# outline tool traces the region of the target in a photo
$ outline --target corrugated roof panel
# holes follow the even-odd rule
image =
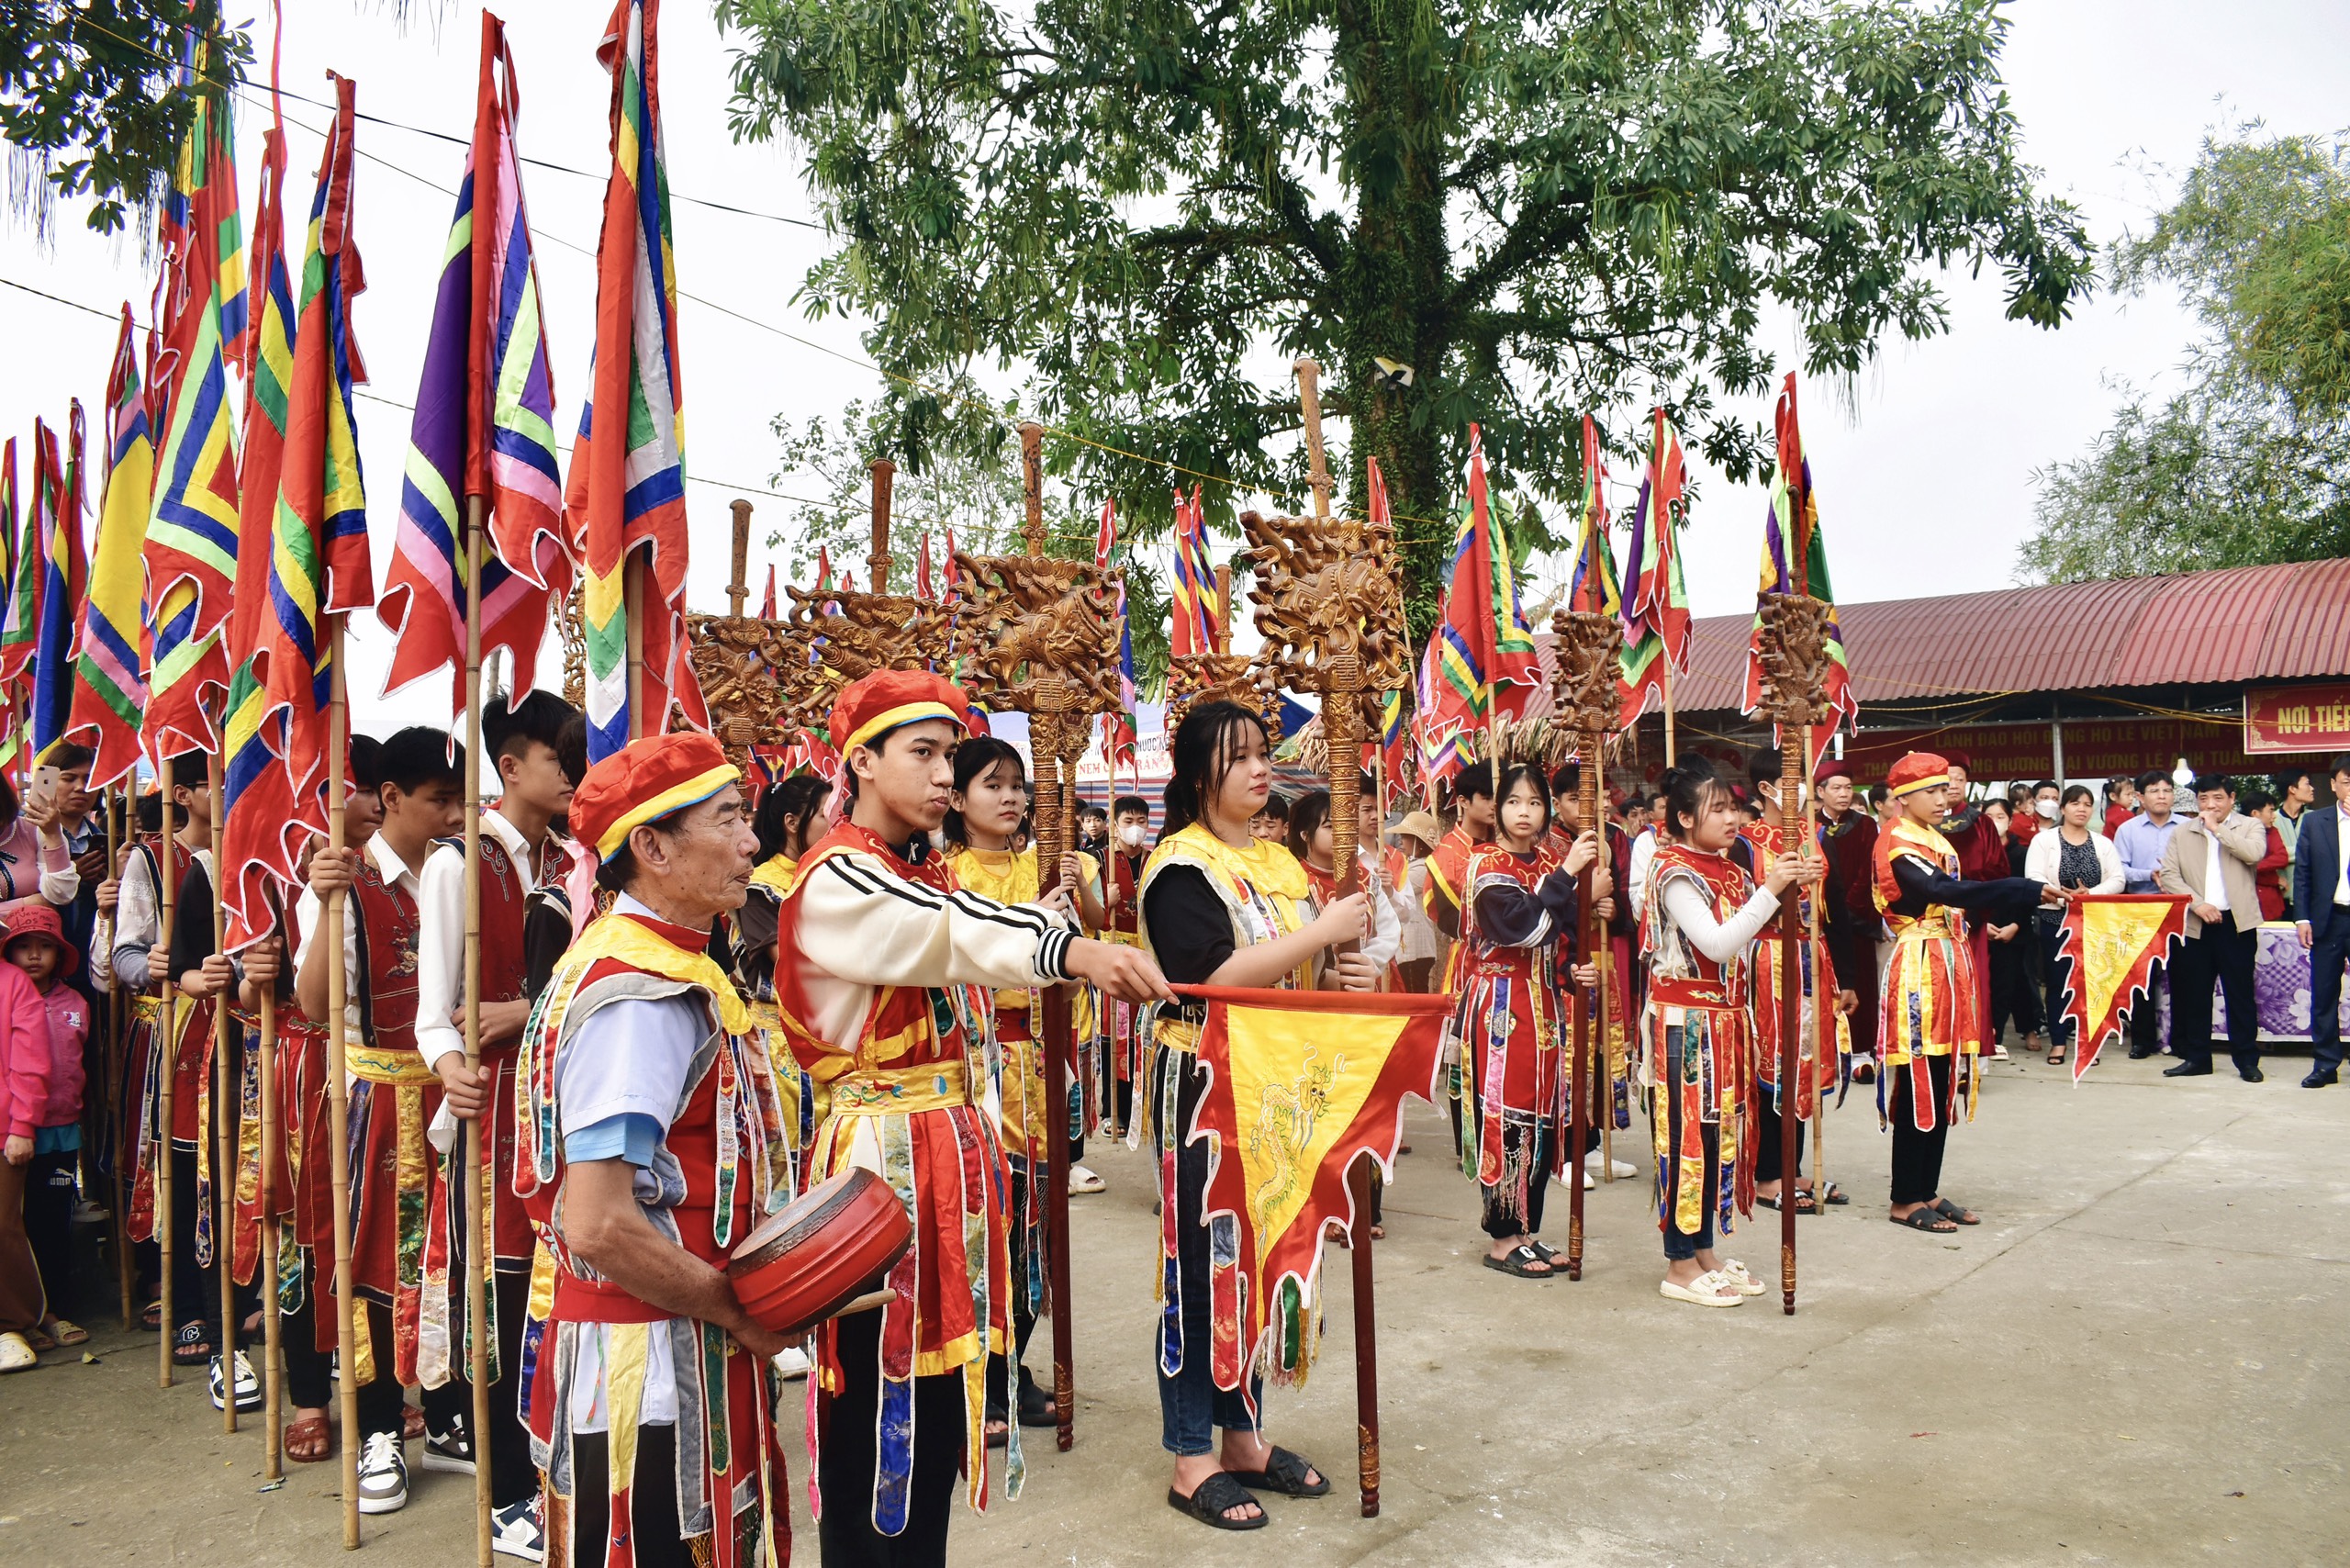
[[[2256,657],[2254,674],[2264,677],[2286,678],[2336,675],[2350,669],[2350,559],[2330,559],[2293,569],[2277,596]]]
[[[2111,679],[2116,685],[2204,684],[2239,679],[2256,669],[2264,636],[2277,598],[2295,570],[2288,565],[2217,570],[2156,579],[2160,589],[2141,610]]]

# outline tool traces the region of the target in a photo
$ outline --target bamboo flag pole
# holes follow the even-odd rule
[[[128,1231],[128,1199],[130,1182],[125,1170],[125,1157],[135,1161],[137,1155],[129,1137],[118,1137],[111,1163],[113,1170],[112,1235],[124,1332],[131,1331],[134,1322],[134,1283]],[[118,978],[112,976],[110,958],[92,956],[109,977],[106,1066],[106,1103],[118,1111],[124,1101],[122,1090],[130,1068],[126,1058],[129,996]],[[123,868],[125,823],[121,815],[128,797],[118,785],[103,802],[106,817],[108,876],[119,887]],[[119,916],[118,912],[109,922],[109,931],[118,930]],[[112,935],[102,946],[112,948]]]
[[[478,493],[466,496],[465,607],[464,889],[464,1042],[467,1080],[477,1082],[481,1065],[481,955],[482,673],[481,582],[486,498]],[[475,1462],[476,1568],[492,1568],[494,1529],[488,1434],[490,1430],[489,1351],[485,1279],[488,1260],[485,1226],[483,1123],[495,1110],[486,1105],[480,1114],[464,1119],[464,1259],[469,1377],[472,1395],[471,1433]],[[632,619],[632,683],[638,679],[642,638]],[[636,719],[632,691],[632,723]]]
[[[1665,766],[1669,769],[1676,766],[1673,678],[1673,662],[1669,645],[1662,654],[1662,681]]]
[[[157,945],[166,955],[156,1027],[161,1042],[153,1050],[158,1061],[158,1104],[154,1133],[155,1235],[159,1249],[160,1388],[169,1389],[173,1383],[173,1350],[176,1327],[173,1281],[175,1256],[175,1198],[172,1129],[175,1113],[177,1054],[175,987],[168,958],[174,913],[176,878],[172,873],[173,841],[173,759],[161,757],[161,835],[155,877],[159,894],[159,938]]]
[[[1822,921],[1823,888],[1811,894],[1807,937],[1814,978],[1811,1037],[1807,1043],[1808,1062],[1813,1071],[1813,1157],[1816,1212],[1824,1213],[1828,1190],[1825,1158],[1826,1088],[1835,1074],[1821,1071],[1822,1065],[1834,1060],[1832,1047],[1838,992],[1824,983]],[[1809,786],[1816,767],[1812,731],[1807,726],[1804,743],[1805,776],[1807,782],[1804,815],[1804,851],[1826,853],[1819,843],[1817,791]]]
[[[324,899],[322,940],[326,943],[328,980],[328,1044],[327,1081],[330,1121],[329,1158],[332,1197],[333,1250],[341,1460],[342,1539],[345,1551],[360,1545],[357,1466],[360,1448],[349,1150],[349,1107],[345,1023],[347,981],[344,933],[346,893],[338,890]],[[329,616],[331,626],[328,814],[330,848],[339,855],[346,846],[343,821],[348,721],[342,614]],[[379,1363],[376,1375],[389,1375],[389,1368]]]
[[[239,1326],[236,1318],[233,1271],[237,1139],[231,1133],[241,1099],[231,1100],[231,1085],[239,1085],[241,1075],[231,1067],[241,1043],[234,1038],[230,1005],[234,999],[234,980],[228,989],[215,994],[213,1002],[214,1060],[211,1129],[216,1216],[213,1251],[219,1282],[221,1332],[217,1350],[221,1366],[223,1433],[233,1434],[238,1430],[235,1365]],[[224,833],[223,786],[220,758],[216,755],[207,758],[207,786],[212,812],[213,874],[210,878],[215,953],[226,955],[226,915],[223,897]]]
[[[259,1061],[261,1131],[259,1187],[261,1305],[264,1349],[264,1480],[276,1481],[283,1475],[283,1403],[282,1323],[278,1308],[279,1227],[274,1204],[274,1174],[283,1143],[282,1109],[276,1070],[277,1026],[275,980],[261,988],[258,1003],[260,1028]]]
[[[662,715],[660,723],[650,723],[643,711],[644,696],[643,607],[643,553],[632,550],[626,556],[623,567],[623,606],[626,644],[626,689],[628,707],[628,739],[632,741],[647,734],[659,734],[666,725],[666,714]]]

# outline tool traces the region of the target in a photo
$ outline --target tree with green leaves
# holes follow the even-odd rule
[[[1450,537],[1444,513],[1472,420],[1492,459],[1531,492],[1570,501],[1579,485],[1579,414],[1669,405],[1707,457],[1738,476],[1757,472],[1768,438],[1722,399],[1764,394],[1780,367],[1772,346],[1799,335],[1806,371],[1850,375],[1892,333],[1925,338],[1947,324],[1938,268],[1997,268],[2013,317],[2053,327],[2092,283],[2091,247],[2072,207],[2038,193],[1998,73],[2007,23],[1998,0],[1852,5],[1819,0],[1319,0],[1284,5],[1077,0],[1018,8],[984,0],[716,0],[720,20],[743,41],[734,67],[736,135],[794,141],[838,242],[800,286],[807,309],[870,316],[869,349],[891,374],[935,383],[987,361],[1029,376],[1035,411],[1070,437],[1047,442],[1057,469],[1140,501],[1154,527],[1168,520],[1167,461],[1292,497],[1303,495],[1298,397],[1276,366],[1308,353],[1328,368],[1325,409],[1349,422],[1348,492],[1361,497],[1363,459],[1376,454],[1400,519],[1415,624],[1427,621]]]
[[[88,228],[101,233],[118,232],[133,212],[151,219],[165,194],[198,96],[239,77],[253,55],[249,35],[224,21],[220,0],[0,0],[0,138],[11,146],[11,210],[45,231],[60,198],[86,198]],[[180,65],[191,39],[205,48],[211,81],[182,82]]]
[[[2161,283],[2177,286],[2202,322],[2206,336],[2189,348],[2185,388],[2159,402],[2127,386],[2113,421],[2084,454],[2038,473],[2037,532],[2023,548],[2020,574],[2033,580],[2076,580],[2350,555],[2350,147],[2342,137],[2263,138],[2248,128],[2226,140],[2208,137],[2175,202],[2143,236],[2124,237],[2112,260],[2115,286],[2133,294]]]

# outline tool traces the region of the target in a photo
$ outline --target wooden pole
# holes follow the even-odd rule
[[[344,937],[345,893],[337,890],[324,899],[322,940],[328,956],[328,1058],[326,1072],[330,1122],[329,1155],[332,1204],[334,1294],[337,1319],[343,1547],[352,1551],[360,1545],[358,1502],[359,1418],[355,1338],[345,1012],[347,985]],[[330,849],[339,853],[346,847],[343,821],[348,722],[342,615],[330,616],[331,629],[328,813]],[[377,1376],[389,1376],[389,1366],[378,1362]]]
[[[1833,1043],[1838,996],[1836,989],[1824,984],[1822,915],[1823,898],[1817,892],[1810,897],[1807,938],[1814,978],[1811,1036],[1806,1042],[1808,1065],[1813,1072],[1812,1113],[1814,1183],[1816,1212],[1825,1213],[1827,1187],[1825,1141],[1826,1087],[1835,1080]],[[1804,815],[1804,851],[1809,853],[1819,846],[1817,791],[1807,790]],[[1818,761],[1813,755],[1812,731],[1806,727],[1804,747],[1806,783],[1811,779]]]
[[[895,464],[888,458],[877,458],[868,465],[871,491],[871,546],[867,559],[870,582],[868,591],[877,595],[888,593],[892,563],[890,538]],[[1040,515],[1040,494],[1031,491],[1031,515]],[[743,547],[747,548],[747,503],[743,503]],[[1031,426],[1023,425],[1024,444]],[[1041,425],[1035,428],[1041,435]]]
[[[730,503],[732,517],[732,575],[728,591],[731,616],[739,619],[744,616],[749,591],[747,577],[747,557],[753,506],[747,499],[738,498]]]
[[[1214,567],[1217,598],[1216,613],[1214,620],[1216,654],[1228,655],[1230,650],[1231,608],[1231,568],[1227,563]]]
[[[161,757],[161,836],[156,874],[159,896],[159,943],[166,956],[156,1028],[160,1033],[157,1112],[154,1151],[155,1234],[159,1248],[159,1305],[160,1355],[159,1388],[169,1389],[173,1383],[173,1350],[176,1329],[173,1271],[175,1257],[172,1128],[175,1113],[177,1044],[175,1025],[176,989],[167,957],[173,925],[176,879],[172,872],[173,842],[172,759]]]
[[[1600,1099],[1608,1108],[1599,1113],[1603,1180],[1612,1182],[1612,1059],[1608,1040],[1610,986],[1609,937],[1595,911],[1595,900],[1587,900],[1583,906],[1585,948],[1599,971],[1592,1007],[1593,1077],[1585,1110],[1590,1114],[1589,1099]],[[1582,736],[1578,804],[1584,827],[1597,834],[1599,857],[1608,856],[1606,826],[1602,817],[1600,774],[1603,737],[1593,731]],[[1572,1196],[1582,1193],[1583,1183],[1579,1169],[1571,1186],[1571,1215],[1574,1207]],[[1586,1158],[1578,1148],[1576,1158],[1579,1163]],[[1591,875],[1595,882],[1596,858]]]
[[[1371,1236],[1371,1161],[1367,1155],[1359,1158],[1348,1173],[1353,1218],[1350,1252],[1355,1337],[1358,1422],[1358,1463],[1361,1517],[1368,1518],[1380,1515],[1381,1466],[1373,1260],[1373,1246]]]
[[[1310,357],[1300,357],[1292,364],[1300,387],[1301,412],[1308,450],[1310,478],[1316,521],[1326,521],[1330,514],[1329,498],[1333,483],[1326,464],[1317,382],[1322,367]]]
[[[1058,1449],[1066,1452],[1073,1447],[1073,1314],[1069,1252],[1069,1084],[1072,1019],[1067,987],[1056,983],[1045,991],[1042,1023],[1045,1038],[1047,1259],[1054,1339],[1054,1376]],[[1041,895],[1047,894],[1059,883],[1061,857],[1070,844],[1070,791],[1063,766],[1065,730],[1079,723],[1058,711],[1058,704],[1032,716],[1032,751],[1036,752],[1040,798],[1035,819]],[[1007,1391],[1015,1408],[1017,1389]]]
[[[466,497],[465,606],[464,888],[464,1042],[467,1078],[477,1080],[482,1059],[481,985],[482,641],[481,590],[486,497],[471,493]],[[494,1530],[488,1435],[490,1430],[489,1350],[486,1278],[488,1267],[484,1183],[484,1121],[495,1109],[486,1106],[482,1114],[465,1119],[464,1161],[465,1238],[464,1262],[467,1333],[467,1367],[472,1396],[471,1433],[474,1459],[476,1568],[492,1568]]]
[[[1673,665],[1669,647],[1663,653],[1662,684],[1663,704],[1664,754],[1665,766],[1669,769],[1676,766],[1674,700],[1673,683]]]
[[[1045,555],[1041,486],[1041,442],[1045,428],[1035,420],[1024,420],[1016,428],[1021,446],[1024,506],[1024,530],[1026,553],[1035,556]],[[877,475],[877,505],[886,493],[886,477]]]
[[[643,553],[633,550],[627,555],[623,570],[624,612],[627,665],[628,740],[662,733],[666,725],[666,713],[655,718],[644,713],[643,598]]]
[[[1581,1281],[1584,1250],[1584,1170],[1583,1148],[1586,1136],[1588,1107],[1587,1071],[1594,1009],[1589,996],[1579,996],[1571,1040],[1568,1148],[1569,1235],[1567,1251],[1567,1278],[1572,1282]],[[1578,875],[1578,917],[1583,952],[1590,953],[1596,924],[1594,904],[1595,861]],[[1595,771],[1590,759],[1597,750],[1588,731],[1583,736],[1583,799],[1587,800]],[[1584,825],[1590,825],[1587,806]],[[1545,1179],[1539,1171],[1534,1180]]]
[[[131,1182],[125,1170],[126,1157],[134,1161],[138,1156],[129,1137],[118,1136],[113,1160],[112,1236],[124,1332],[130,1332],[135,1323],[134,1283],[128,1231],[128,1199]],[[130,997],[118,978],[108,990],[106,1103],[118,1112],[124,1102],[122,1089],[131,1067],[126,1058]],[[128,826],[120,815],[128,797],[118,785],[105,802],[109,879],[120,882]],[[93,955],[91,959],[111,970],[110,956]],[[110,927],[118,929],[118,912]]]
[[[264,1480],[276,1481],[283,1475],[283,1334],[278,1305],[279,1227],[274,1206],[274,1170],[283,1144],[282,1110],[276,1070],[277,1027],[274,981],[261,990],[258,1006],[260,1022],[261,1161],[259,1183],[261,1305],[264,1349]]]
[[[237,1139],[231,1133],[241,1099],[231,1100],[231,1086],[241,1086],[231,1064],[242,1046],[234,1036],[230,1006],[235,999],[233,985],[214,998],[214,1060],[211,1129],[216,1218],[214,1253],[218,1278],[222,1323],[218,1347],[223,1383],[223,1433],[238,1431],[235,1365],[239,1327],[236,1318],[233,1270]],[[212,810],[213,874],[211,883],[215,953],[226,954],[226,919],[223,897],[225,869],[222,763],[217,755],[207,758],[207,786]]]
[[[1796,1172],[1800,1120],[1796,1091],[1800,1035],[1800,893],[1792,888],[1780,911],[1779,1042],[1777,1068],[1781,1143],[1781,1279],[1785,1314],[1794,1315],[1796,1272]],[[1801,787],[1804,745],[1799,738],[1783,735],[1782,765],[1778,817],[1784,853],[1802,854],[1799,822],[1793,807]]]

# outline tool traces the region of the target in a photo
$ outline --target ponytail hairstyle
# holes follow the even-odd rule
[[[789,850],[796,857],[804,854],[812,841],[814,822],[832,784],[814,773],[796,773],[768,787],[761,795],[752,825],[758,841],[757,857],[760,864]]]
[[[968,737],[957,745],[953,755],[953,789],[957,794],[968,790],[976,780],[1000,762],[1010,760],[1016,778],[1025,784],[1025,767],[1020,753],[1007,742],[990,734]],[[968,847],[966,825],[961,812],[950,807],[945,817],[942,833],[949,845]]]
[[[1247,731],[1252,729],[1270,745],[1270,733],[1261,715],[1233,702],[1221,700],[1195,706],[1187,711],[1170,745],[1170,778],[1164,790],[1165,823],[1161,839],[1204,819],[1206,802],[1216,796],[1245,746]]]
[[[1303,865],[1309,861],[1314,840],[1318,831],[1331,820],[1332,801],[1328,790],[1315,790],[1296,799],[1291,805],[1286,844],[1293,857]]]
[[[1684,816],[1690,826],[1706,812],[1718,796],[1727,797],[1730,790],[1711,766],[1701,758],[1669,769],[1661,784],[1666,802],[1665,834],[1674,842],[1686,843],[1689,827],[1684,823]]]

